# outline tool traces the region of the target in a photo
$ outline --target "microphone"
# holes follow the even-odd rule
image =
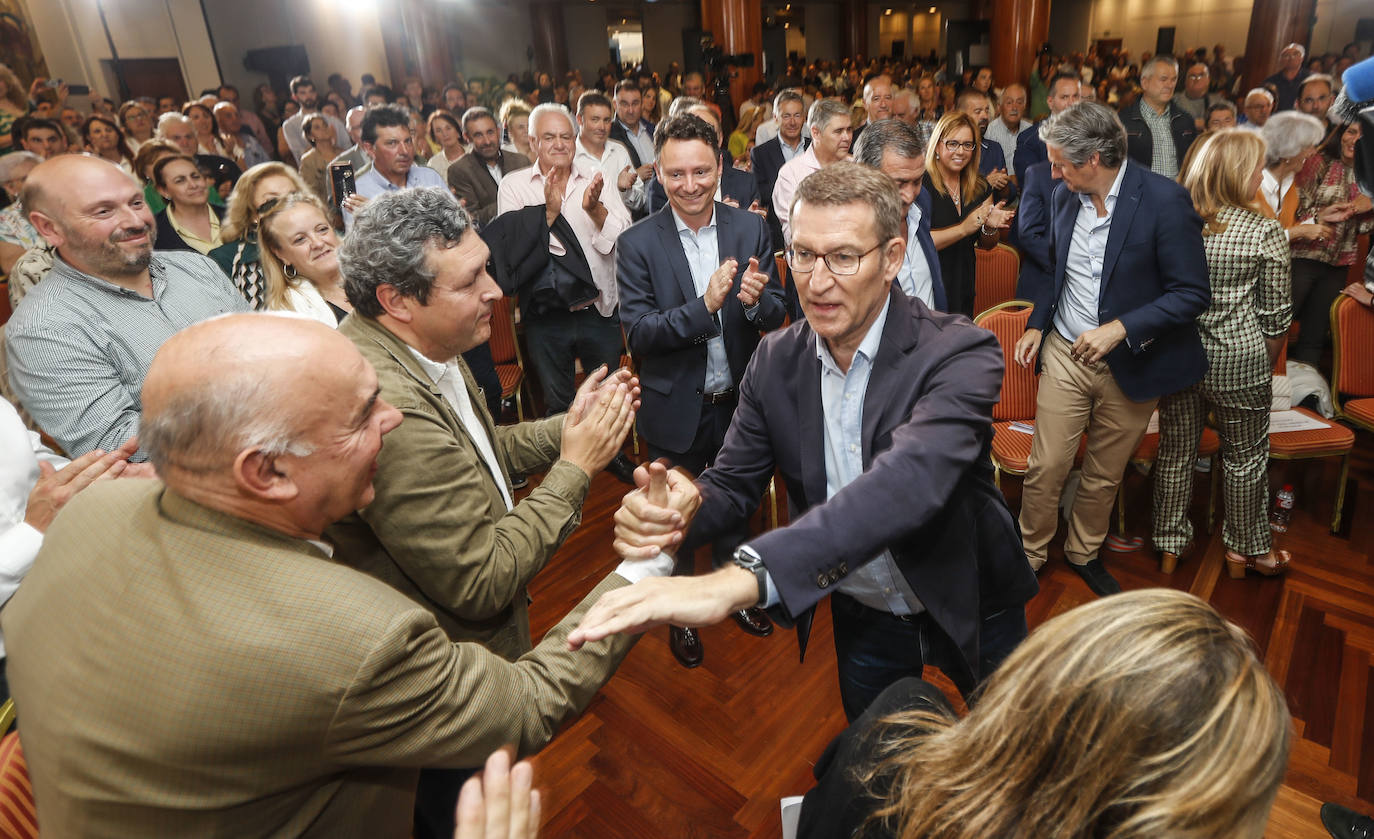
[[[1353,65],[1344,72],[1342,79],[1344,90],[1350,102],[1357,104],[1370,100],[1374,100],[1374,58],[1369,58]]]

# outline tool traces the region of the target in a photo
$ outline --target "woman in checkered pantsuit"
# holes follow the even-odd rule
[[[1214,414],[1220,439],[1225,508],[1224,539],[1231,576],[1243,576],[1247,568],[1269,576],[1284,572],[1290,559],[1286,551],[1273,551],[1267,517],[1268,486],[1266,473],[1272,369],[1291,322],[1290,247],[1281,223],[1257,213],[1254,203],[1264,161],[1264,141],[1255,133],[1231,128],[1208,138],[1182,179],[1205,223],[1204,240],[1212,289],[1212,305],[1197,321],[1209,359],[1209,371],[1201,382],[1159,401],[1160,448],[1155,467],[1153,538],[1164,572],[1171,572],[1192,538],[1192,526],[1187,515],[1198,444],[1208,411]]]

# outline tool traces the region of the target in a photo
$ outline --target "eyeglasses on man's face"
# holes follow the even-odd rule
[[[795,273],[812,273],[818,260],[823,260],[828,269],[837,276],[844,276],[856,274],[864,257],[881,247],[880,243],[862,253],[855,253],[848,251],[839,251],[823,254],[819,254],[804,248],[794,247],[788,249],[786,253],[788,264]]]

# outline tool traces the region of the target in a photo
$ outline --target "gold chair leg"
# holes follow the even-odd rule
[[[994,459],[992,464],[994,468],[994,485],[996,489],[1001,490],[1000,482],[1001,472],[1000,468]]]
[[[1339,529],[1342,517],[1345,491],[1351,453],[1347,452],[1342,458],[1342,464],[1338,480],[1333,516],[1330,531],[1335,534]]]

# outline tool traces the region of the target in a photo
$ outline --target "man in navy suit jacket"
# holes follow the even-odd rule
[[[642,386],[638,426],[652,460],[662,458],[697,475],[714,462],[737,404],[737,388],[763,332],[781,326],[785,315],[768,228],[758,215],[713,200],[721,164],[712,127],[692,113],[670,117],[656,135],[657,175],[668,184],[668,206],[624,232],[617,243],[617,267],[622,321]],[[669,644],[679,661],[690,668],[699,665],[703,656],[699,638],[691,627],[672,627]],[[715,565],[725,564],[747,531],[741,526],[713,541]],[[735,614],[742,628],[755,634],[767,634],[772,628],[762,610]],[[677,573],[691,574],[693,550],[697,542],[682,547]]]
[[[889,119],[872,124],[854,150],[854,160],[877,170],[891,178],[898,189],[906,226],[906,247],[903,263],[893,283],[907,296],[919,299],[933,310],[943,312],[948,310],[939,261],[930,230],[931,201],[929,195],[921,190],[925,164],[925,141],[919,127],[895,119]]]
[[[1030,166],[1047,160],[1046,148],[1041,136],[1042,122],[1021,132],[1017,137],[1016,150],[1013,161],[1013,167],[1018,184],[1024,185],[1024,172]],[[1052,78],[1049,86],[1048,105],[1052,115],[1057,114],[1080,101],[1080,92],[1081,80],[1073,73],[1059,73]]]
[[[751,167],[761,198],[761,205],[768,213],[768,223],[773,235],[773,244],[775,251],[785,249],[785,240],[782,234],[781,225],[773,209],[772,198],[773,188],[779,171],[783,165],[809,146],[810,138],[804,135],[805,104],[801,93],[795,89],[784,89],[775,96],[773,110],[779,126],[778,136],[756,146],[750,153]]]
[[[1051,197],[1059,183],[1059,173],[1046,161],[1030,166],[1024,174],[1021,197],[1016,218],[1016,243],[1022,255],[1015,297],[1024,300],[1034,300],[1047,290],[1051,282],[1050,221]]]
[[[995,337],[957,315],[936,314],[892,285],[905,253],[900,197],[890,178],[858,163],[839,162],[813,173],[799,183],[791,223],[792,259],[807,320],[764,339],[740,384],[740,403],[717,461],[695,484],[670,474],[671,499],[655,504],[642,489],[629,494],[617,516],[617,547],[626,557],[644,557],[674,543],[698,500],[702,503],[689,532],[710,534],[748,519],[775,470],[786,484],[792,524],[757,537],[737,550],[734,563],[706,577],[641,581],[617,597],[603,597],[569,639],[573,645],[611,633],[678,620],[708,625],[747,605],[776,605],[775,616],[794,620],[804,652],[814,604],[830,593],[842,697],[851,720],[889,684],[930,664],[939,666],[965,693],[989,673],[1025,634],[1024,604],[1038,590],[1008,510],[990,475],[991,410],[1000,392],[1003,362]]]
[[[1202,224],[1186,189],[1128,159],[1126,131],[1113,111],[1095,102],[1082,102],[1045,121],[1042,129],[1051,165],[1059,170],[1066,188],[1056,189],[1051,198],[1050,283],[1037,295],[1027,330],[1014,349],[1017,362],[1028,366],[1039,353],[1041,366],[1035,431],[1023,491],[1020,524],[1027,556],[1035,569],[1043,564],[1058,522],[1060,493],[1085,432],[1088,440],[1079,489],[1074,499],[1064,551],[1072,568],[1101,596],[1121,589],[1102,565],[1098,553],[1107,532],[1113,502],[1126,465],[1144,433],[1158,398],[1200,381],[1208,366],[1195,321],[1210,304],[1210,282],[1201,234]]]

